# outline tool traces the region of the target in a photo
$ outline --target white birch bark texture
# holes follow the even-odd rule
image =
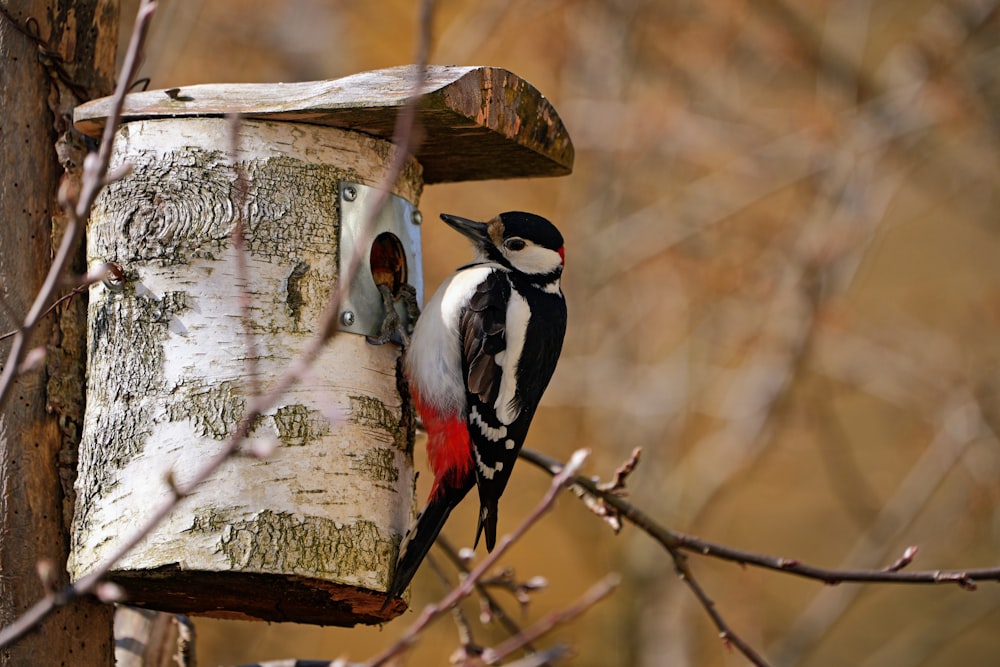
[[[246,120],[240,127],[239,164],[246,178],[246,196],[238,194],[238,173],[229,154],[231,123],[221,118],[134,120],[119,128],[113,165],[131,162],[132,173],[108,187],[96,207],[88,231],[88,263],[120,263],[126,278],[122,286],[96,284],[90,291],[87,406],[80,455],[70,573],[78,579],[100,563],[171,494],[168,475],[182,485],[222,447],[242,416],[255,386],[264,393],[311,340],[338,275],[338,181],[377,185],[391,160],[392,143],[355,132],[298,123]],[[402,603],[380,611],[398,543],[413,513],[413,420],[397,374],[398,345],[372,346],[359,334],[335,335],[307,375],[252,427],[249,440],[276,445],[269,457],[234,456],[115,567],[110,577],[124,586],[131,604],[169,611],[217,616],[344,625],[381,622],[402,611]],[[411,157],[393,191],[416,206],[422,185],[420,165]],[[247,282],[241,285],[230,235],[239,215],[245,223]],[[244,294],[249,296],[249,326],[245,328],[240,304]]]

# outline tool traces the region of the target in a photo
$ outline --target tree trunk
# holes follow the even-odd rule
[[[61,230],[56,196],[62,163],[70,168],[64,178],[72,178],[72,159],[82,154],[76,141],[66,134],[70,109],[80,101],[55,73],[59,58],[46,56],[29,34],[37,24],[37,32],[60,57],[80,96],[94,97],[110,92],[117,41],[118,4],[116,0],[46,1],[15,0],[0,3],[16,24],[0,15],[0,88],[4,93],[0,111],[0,134],[4,147],[0,158],[0,332],[12,331],[20,324],[43,280]],[[31,340],[31,347],[46,346],[48,367],[19,377],[0,417],[0,624],[6,625],[46,593],[37,574],[39,561],[53,562],[57,586],[65,584],[71,499],[72,465],[82,417],[84,310],[78,302],[45,318]],[[111,608],[86,598],[60,610],[37,630],[0,654],[0,665],[110,665],[112,658]],[[0,355],[6,355],[10,343],[0,341]],[[30,17],[32,30],[22,30]]]

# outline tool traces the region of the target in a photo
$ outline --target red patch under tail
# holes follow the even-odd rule
[[[411,387],[411,393],[428,435],[427,447],[429,463],[434,475],[434,483],[430,496],[434,498],[441,493],[442,484],[454,489],[468,488],[472,470],[473,460],[470,438],[465,420],[458,414],[445,415],[422,401],[419,396]]]

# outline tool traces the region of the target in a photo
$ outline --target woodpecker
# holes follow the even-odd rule
[[[523,212],[505,212],[485,223],[443,213],[442,220],[471,240],[477,257],[459,268],[438,288],[416,323],[403,363],[411,394],[427,434],[428,459],[435,478],[426,505],[403,540],[386,603],[403,593],[452,511],[474,486],[478,487],[480,509],[474,546],[484,535],[487,551],[492,551],[496,540],[498,500],[504,491],[538,405],[556,367],[566,329],[567,311],[560,284],[565,259],[563,239],[556,227],[543,217]]]

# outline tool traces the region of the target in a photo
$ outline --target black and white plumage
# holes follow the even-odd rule
[[[403,592],[453,509],[475,485],[478,489],[481,508],[476,533],[476,543],[484,536],[487,549],[492,551],[496,540],[498,505],[540,400],[557,364],[566,327],[567,315],[560,282],[565,260],[562,234],[547,220],[531,213],[506,212],[485,223],[443,214],[442,219],[471,240],[478,256],[449,277],[430,300],[417,323],[404,359],[404,367],[414,401],[428,434],[428,457],[435,478],[427,505],[403,541],[394,577],[389,587],[387,602]]]

